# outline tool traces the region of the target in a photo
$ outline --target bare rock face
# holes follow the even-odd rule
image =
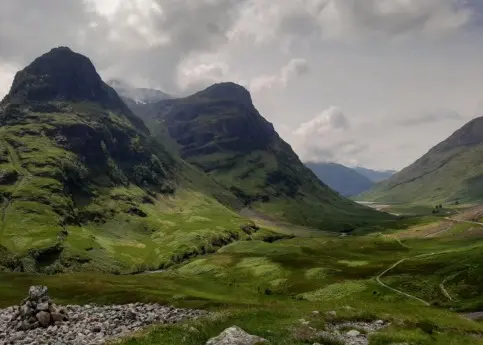
[[[249,334],[237,326],[233,326],[223,331],[220,335],[209,340],[205,345],[251,345],[268,344],[267,340],[263,338]]]
[[[8,324],[6,329],[17,330],[29,330],[39,328],[41,327],[46,328],[52,325],[59,325],[68,320],[68,317],[64,310],[57,310],[57,307],[53,304],[48,295],[48,288],[45,286],[31,286],[29,290],[29,296],[23,300],[21,304],[13,315]]]

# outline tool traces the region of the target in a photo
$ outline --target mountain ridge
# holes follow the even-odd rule
[[[367,168],[360,166],[354,166],[356,167],[352,167],[352,169],[376,183],[383,181],[389,178],[397,172],[396,170],[376,170]]]
[[[412,200],[420,202],[439,202],[474,201],[483,199],[483,193],[479,192],[483,179],[483,171],[480,167],[483,162],[481,158],[483,151],[483,118],[479,117],[470,121],[434,147],[412,164],[405,168],[388,180],[383,182],[370,191],[361,196],[370,201],[381,201],[408,202]]]
[[[243,87],[231,82],[215,84],[186,98],[168,100],[157,102],[150,112],[138,114],[152,129],[155,136],[183,158],[203,170],[219,183],[237,195],[244,203],[298,224],[319,227],[333,227],[349,230],[373,217],[377,218],[383,216],[341,197],[320,181],[309,169],[305,167],[287,143],[283,141],[270,123],[262,117],[253,104],[250,93]],[[325,219],[320,214],[324,208],[327,215]],[[329,219],[333,216],[338,220],[333,222]],[[306,203],[307,208],[299,206]]]
[[[365,176],[359,173],[355,170],[340,164],[334,163],[327,163],[305,162],[304,164],[312,170],[320,180],[327,184],[331,188],[346,197],[354,196],[368,190],[373,187],[375,183]]]
[[[42,55],[17,74],[11,90],[0,104],[0,194],[3,199],[0,221],[0,267],[31,272],[44,272],[51,273],[84,270],[119,272],[130,272],[168,266],[200,252],[212,251],[224,244],[249,236],[239,226],[247,221],[225,206],[237,202],[235,198],[202,173],[178,158],[169,154],[161,144],[151,138],[144,122],[132,113],[113,89],[104,83],[88,58],[62,46]],[[207,227],[206,222],[210,223],[213,229]]]

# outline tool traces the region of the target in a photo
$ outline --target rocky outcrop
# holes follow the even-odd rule
[[[221,334],[216,337],[210,339],[205,345],[255,345],[268,344],[267,340],[263,338],[249,334],[240,328],[236,326],[231,327],[226,329]]]
[[[137,303],[133,304],[101,306],[95,305],[76,305],[56,306],[48,297],[46,287],[31,287],[29,297],[22,302],[22,306],[0,309],[0,345],[36,345],[51,344],[74,345],[93,345],[102,344],[138,331],[149,325],[158,324],[170,324],[180,322],[185,320],[198,318],[207,314],[204,310],[178,309],[157,304],[147,304]],[[23,326],[25,319],[28,323],[28,327]]]

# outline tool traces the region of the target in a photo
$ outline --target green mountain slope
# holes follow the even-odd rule
[[[389,216],[359,205],[341,197],[321,182],[317,178],[308,168],[304,166],[288,144],[283,141],[274,130],[273,125],[264,119],[253,106],[249,92],[241,86],[231,83],[217,84],[186,98],[161,101],[157,103],[154,110],[148,113],[140,114],[159,139],[173,151],[178,152],[182,158],[197,166],[239,197],[245,204],[293,223],[337,231],[353,229],[358,226],[375,220],[384,219]]]
[[[399,202],[433,202],[474,201],[483,199],[483,118],[476,118],[454,133],[450,137],[433,148],[414,163],[389,179],[379,184],[372,190],[360,196],[365,200],[372,201]]]
[[[102,81],[89,59],[66,48],[57,48],[38,58],[17,74],[10,91],[0,104],[0,194],[3,200],[0,211],[0,269],[49,272],[88,269],[111,271],[129,271],[163,267],[197,254],[209,252],[222,245],[250,236],[239,227],[247,221],[216,200],[228,205],[237,206],[237,199],[196,168],[167,153],[163,146],[152,139],[143,121],[133,114],[121,100],[115,91]]]
[[[370,180],[353,169],[347,167],[336,163],[324,163],[306,162],[305,165],[314,172],[317,177],[331,188],[346,197],[357,195],[368,190],[373,187],[375,183]]]

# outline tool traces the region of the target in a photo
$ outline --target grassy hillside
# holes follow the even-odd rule
[[[317,177],[335,191],[346,197],[357,195],[368,190],[376,184],[369,179],[353,169],[344,166],[336,163],[324,163],[306,162],[305,165],[314,172]]]
[[[389,220],[389,216],[369,209],[341,197],[320,181],[308,168],[304,166],[288,144],[279,137],[272,125],[263,118],[254,107],[249,92],[242,87],[232,83],[224,83],[215,85],[187,98],[162,101],[155,105],[155,111],[139,114],[153,130],[154,135],[174,152],[178,152],[181,157],[210,175],[213,179],[232,192],[247,205],[289,222],[334,231],[348,231],[368,223]]]
[[[477,201],[483,199],[483,171],[482,167],[483,159],[483,118],[476,118],[457,131],[444,141],[433,148],[426,154],[411,165],[395,175],[387,181],[382,182],[370,191],[361,195],[360,199],[371,201],[386,202],[418,202],[422,203],[463,202]]]
[[[248,222],[229,209],[241,207],[238,200],[198,169],[167,153],[163,146],[151,139],[144,123],[127,108],[116,93],[102,81],[89,60],[67,48],[57,48],[37,59],[16,76],[10,92],[0,104],[0,194],[2,198],[0,213],[0,270],[54,273],[63,271],[94,270],[114,272],[128,272],[162,268],[202,253],[211,252],[231,242],[256,236],[263,239],[267,231],[254,229],[245,232],[239,227]]]

